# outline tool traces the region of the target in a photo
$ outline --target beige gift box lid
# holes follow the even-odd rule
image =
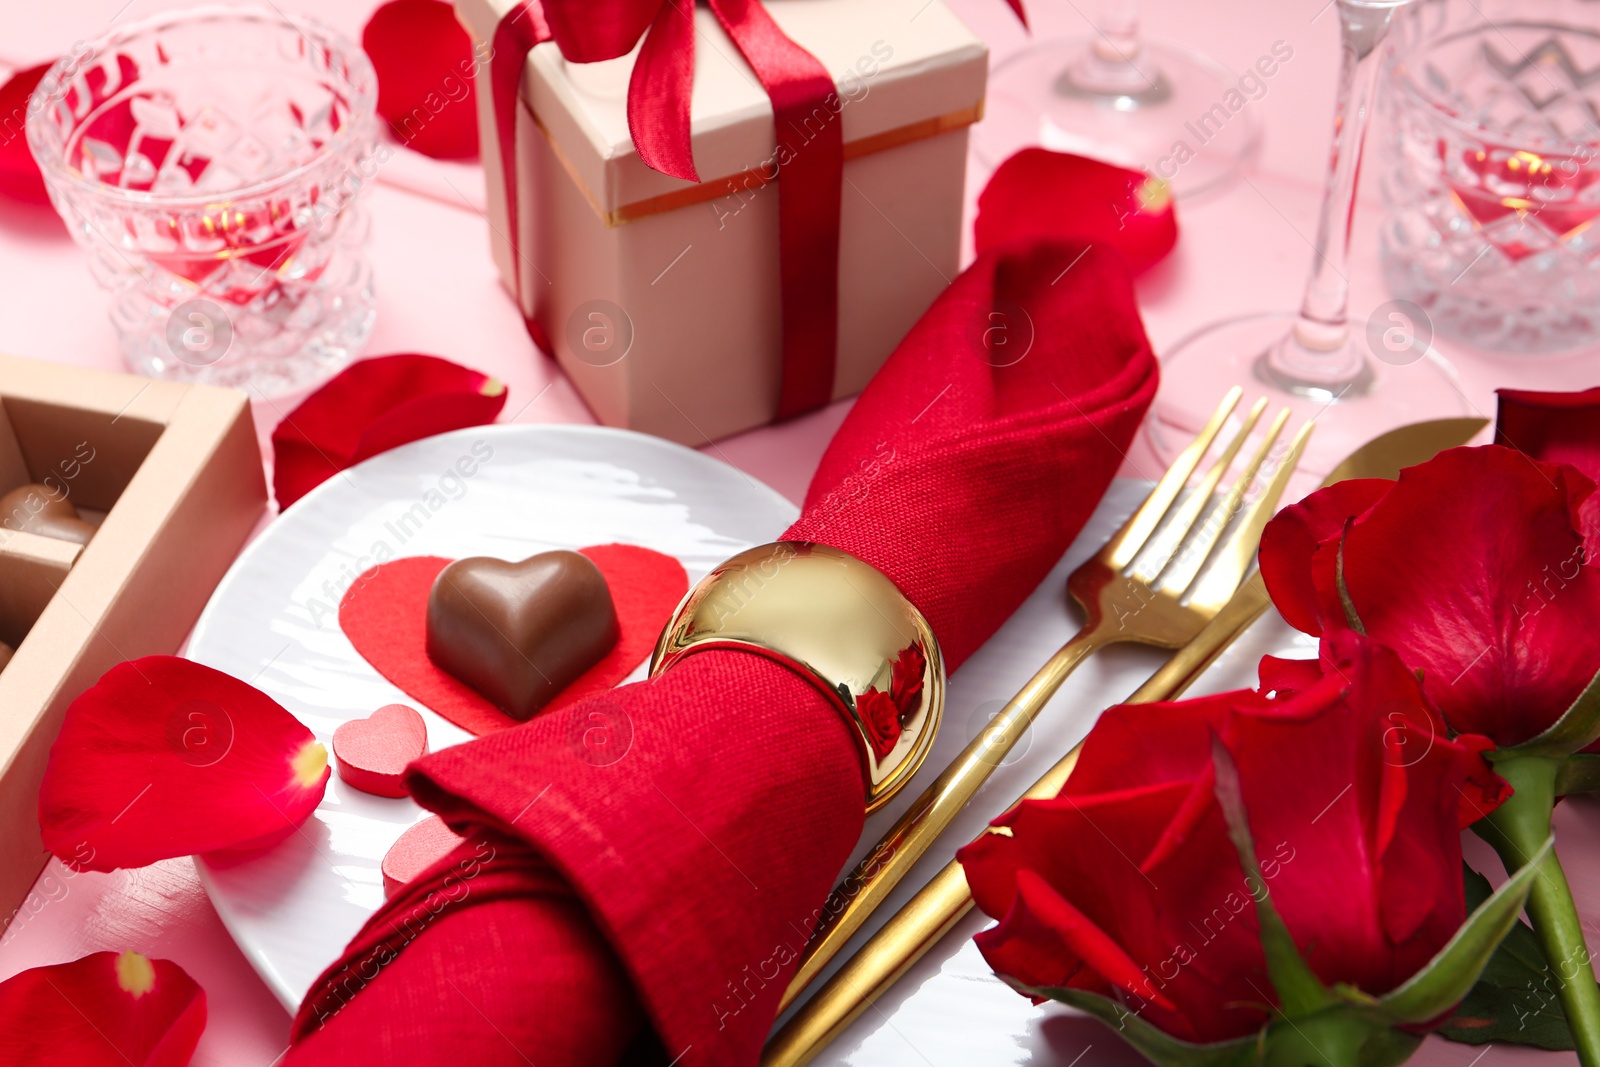
[[[776,145],[771,104],[764,90],[708,7],[696,9],[695,73],[691,112],[694,161],[702,181],[699,186],[650,170],[636,154],[627,123],[627,91],[635,54],[589,65],[567,62],[553,41],[540,45],[529,55],[522,96],[590,201],[610,224],[726,194],[726,179],[755,172],[771,159]],[[783,31],[813,54],[832,74],[840,99],[847,158],[972,123],[980,117],[987,75],[987,47],[966,28],[942,0],[765,0],[764,6]],[[492,42],[496,25],[516,0],[457,0],[457,14],[476,40]]]

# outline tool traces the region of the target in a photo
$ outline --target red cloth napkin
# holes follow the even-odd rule
[[[839,714],[801,677],[765,659],[741,652],[702,652],[660,676],[421,760],[407,774],[412,794],[470,839],[388,902],[314,986],[297,1015],[287,1064],[607,1065],[615,1062],[754,1065],[809,929],[862,829],[864,792],[857,750]],[[952,669],[969,656],[1041,581],[1079,531],[1112,478],[1156,388],[1156,369],[1122,261],[1091,246],[1046,243],[997,249],[980,258],[936,301],[863,394],[823,458],[800,518],[785,537],[831,543],[883,569],[930,619]],[[582,740],[586,729],[611,730],[604,767]]]

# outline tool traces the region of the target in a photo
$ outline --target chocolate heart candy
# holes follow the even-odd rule
[[[86,545],[95,532],[95,527],[81,520],[75,507],[63,496],[59,496],[45,485],[28,484],[16,488],[0,497],[0,526]]]
[[[552,551],[515,563],[484,557],[460,559],[441,570],[430,591],[426,622],[426,650],[434,664],[464,682],[515,719],[525,721],[607,654],[620,637],[615,608],[603,575],[594,563],[574,551]]]
[[[3,642],[0,642],[0,670],[3,670],[13,657],[14,651],[12,647]]]

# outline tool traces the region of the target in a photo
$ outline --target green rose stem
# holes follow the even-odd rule
[[[1557,992],[1573,1035],[1580,1062],[1586,1067],[1600,1067],[1600,986],[1596,985],[1590,956],[1569,884],[1554,852],[1534,881],[1525,907],[1557,983]],[[1473,828],[1497,850],[1508,873],[1514,873],[1534,857],[1551,833],[1551,820],[1561,759],[1543,755],[1523,755],[1506,750],[1494,757],[1495,770],[1515,789],[1514,796]]]

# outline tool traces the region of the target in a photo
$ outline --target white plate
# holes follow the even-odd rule
[[[250,547],[220,586],[191,642],[190,656],[250,680],[295,712],[325,741],[339,723],[403,696],[355,654],[329,614],[313,627],[307,598],[327,600],[320,583],[348,573],[387,519],[411,506],[447,465],[480,437],[497,450],[462,500],[442,510],[404,554],[521,556],[545,548],[629,539],[679,556],[694,579],[738,549],[776,537],[795,513],[791,505],[738,472],[699,454],[617,431],[565,428],[497,428],[446,435],[381,456],[308,495]],[[336,777],[306,832],[243,866],[222,871],[201,862],[201,874],[224,921],[270,986],[290,1009],[382,899],[379,863],[388,845],[422,813],[410,800],[383,800],[345,789]],[[820,1067],[991,1067],[1058,1062],[1083,1067],[1144,1062],[1099,1026],[1057,1004],[1036,1008],[993,976],[970,940],[989,920],[973,913],[814,1061]],[[916,781],[867,823],[857,858],[1075,628],[1078,617],[1065,605],[1065,576],[1109,537],[1149,490],[1148,483],[1117,481],[1065,558],[1000,631],[951,678],[942,733]],[[1006,762],[885,905],[857,942],[897,909],[967,841],[1085,734],[1100,710],[1131,693],[1162,660],[1154,650],[1114,646],[1082,665]],[[1314,655],[1314,643],[1269,616],[1219,659],[1194,692],[1252,685],[1261,654]],[[425,711],[434,749],[466,739],[461,730]]]
[[[656,438],[617,430],[564,426],[491,426],[444,434],[392,450],[331,479],[292,506],[246,549],[220,584],[195,629],[187,656],[247,680],[283,704],[327,745],[337,726],[391,702],[418,703],[378,674],[353,648],[337,624],[337,600],[353,578],[374,562],[381,543],[395,556],[493,556],[517,560],[544,550],[617,542],[639,544],[679,558],[693,583],[733,553],[775,539],[794,519],[796,508],[774,491],[724,463]],[[198,862],[202,880],[226,926],[273,991],[290,1010],[383,899],[381,860],[394,840],[425,813],[411,800],[378,798],[346,787],[334,773],[314,817],[284,843],[233,867]],[[423,708],[433,751],[470,739],[467,732]]]

